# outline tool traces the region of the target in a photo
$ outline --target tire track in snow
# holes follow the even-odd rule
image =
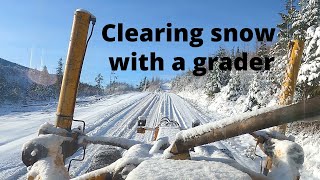
[[[237,137],[236,137],[216,142],[208,144],[206,145],[209,146],[219,146],[220,148],[229,150],[237,162],[242,165],[254,171],[259,172],[260,172],[260,159],[253,160],[249,158],[244,155],[244,152],[247,147],[244,147],[245,145],[248,146],[249,144],[248,142],[246,143],[243,142],[243,137],[242,139],[241,136]],[[184,103],[185,109],[188,109],[188,111],[183,110],[183,114],[182,117],[193,117],[191,118],[196,119],[200,120],[201,124],[205,124],[209,122],[215,121],[216,119],[208,117],[198,109],[194,107],[189,103],[177,95],[173,94],[171,94],[172,98],[175,98],[174,102],[177,102],[178,106],[179,106]],[[190,123],[189,119],[183,119],[184,122],[190,124]],[[184,108],[179,107],[177,111],[178,111]]]
[[[114,136],[128,138],[150,142],[153,136],[153,131],[148,131],[142,135],[136,133],[137,122],[137,117],[141,115],[147,117],[147,127],[156,127],[159,123],[160,119],[164,116],[177,121],[183,129],[186,128],[190,128],[193,121],[198,120],[203,124],[207,123],[213,120],[209,118],[180,97],[171,93],[151,93],[147,94],[141,95],[137,99],[133,94],[130,102],[126,98],[118,99],[114,104],[110,104],[101,109],[97,110],[91,110],[95,113],[87,116],[83,114],[81,119],[86,121],[88,125],[86,131],[88,135],[105,136]],[[73,162],[70,173],[72,175],[79,175],[84,173],[88,168],[93,159],[95,154],[99,151],[100,145],[92,145],[87,147],[87,153],[84,161],[80,162]],[[2,170],[7,171],[11,169],[12,179],[17,179],[20,177],[25,178],[26,169],[21,162],[17,165],[6,166]],[[217,142],[223,147],[230,149],[233,154],[241,153],[238,151],[233,151],[231,146],[225,145],[226,142]],[[73,157],[80,158],[82,157],[82,152],[78,151]],[[0,180],[2,173],[0,167]],[[209,147],[213,144],[208,144]]]
[[[154,98],[157,97],[153,94],[149,94],[149,95],[131,105],[127,107],[122,111],[108,120],[105,125],[97,127],[98,129],[93,130],[95,133],[88,133],[88,135],[93,136],[113,136],[118,137],[131,138],[135,135],[136,131],[136,126],[132,126],[135,127],[130,129],[126,127],[128,127],[128,123],[132,123],[133,121],[137,122],[137,117],[141,115],[143,110],[144,111],[154,102]],[[85,173],[93,159],[95,155],[99,150],[100,145],[89,145],[86,151],[87,153],[84,162],[74,162],[71,167],[72,167],[71,174],[75,175],[79,175]],[[81,158],[82,156],[81,151],[74,157]],[[128,119],[132,119],[129,122]]]
[[[120,110],[128,107],[128,105],[138,102],[142,98],[148,95],[148,93],[131,93],[129,94],[121,95],[114,97],[105,99],[96,103],[91,104],[87,107],[76,107],[76,112],[75,116],[79,119],[85,120],[89,127],[87,130],[90,129],[90,124],[94,124],[97,126],[101,120],[101,117],[109,116]],[[29,128],[33,134],[16,140],[14,142],[6,144],[5,146],[0,146],[0,151],[5,149],[11,148],[12,150],[1,153],[0,162],[0,179],[25,179],[27,171],[25,166],[21,160],[21,148],[23,143],[36,136],[37,136],[37,130],[40,125],[35,127],[36,129]],[[36,116],[38,120],[39,118],[44,120],[39,122],[42,124],[47,121],[47,117],[43,115],[40,117],[38,112],[34,112],[32,116]],[[29,122],[34,127],[33,119]],[[115,110],[113,112],[109,113],[110,108]],[[91,108],[94,107],[94,110]]]

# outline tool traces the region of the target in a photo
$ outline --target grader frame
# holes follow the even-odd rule
[[[67,170],[64,166],[64,160],[69,157],[81,147],[85,147],[88,144],[104,144],[118,146],[128,150],[133,145],[141,142],[130,140],[131,144],[121,144],[121,141],[116,141],[101,137],[99,140],[94,140],[87,136],[81,131],[77,129],[71,130],[76,98],[80,75],[87,44],[87,36],[90,22],[95,23],[95,17],[87,11],[83,10],[78,10],[75,12],[66,64],[57,111],[57,117],[55,127],[48,125],[40,129],[39,134],[46,135],[54,135],[63,139],[62,148],[62,152],[52,152],[36,142],[31,140],[24,148],[22,154],[23,161],[27,166],[31,166],[37,162],[49,156],[53,158],[55,165],[61,169],[61,173],[65,174],[65,178],[69,179]],[[300,103],[291,105],[297,78],[303,49],[303,42],[299,40],[294,41],[288,68],[286,74],[286,78],[283,84],[283,91],[280,97],[280,108],[243,119],[241,122],[228,124],[224,126],[202,134],[196,134],[188,139],[176,139],[171,147],[170,152],[174,155],[172,159],[189,159],[189,149],[198,146],[248,133],[253,135],[258,138],[254,133],[255,131],[276,126],[281,126],[281,131],[284,132],[287,123],[299,121],[309,121],[318,120],[320,116],[320,99],[319,97],[308,100],[304,103]],[[106,179],[111,173],[106,170],[99,170],[94,173],[88,173],[85,179]],[[30,175],[27,179],[42,179],[41,173],[34,175]],[[44,151],[33,156],[31,152],[36,148]],[[272,158],[270,157],[269,163],[272,163]],[[198,128],[204,125],[201,125],[193,128]]]

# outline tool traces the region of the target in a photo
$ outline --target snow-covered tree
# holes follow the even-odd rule
[[[220,92],[221,88],[227,84],[230,78],[230,72],[220,70],[219,65],[219,63],[214,63],[213,66],[213,70],[211,70],[207,73],[206,78],[206,82],[205,87],[207,95],[211,96],[215,93],[216,93]],[[229,56],[229,55],[226,49],[220,46],[214,56],[221,58],[221,57],[225,57]]]
[[[292,27],[294,31],[294,38],[302,39],[303,40],[305,39],[307,35],[307,31],[309,27],[313,26],[315,28],[319,26],[320,19],[319,21],[320,15],[320,4],[319,0],[300,0],[299,4],[301,7],[301,9],[294,20],[294,22],[292,25]]]
[[[234,71],[236,72],[231,72],[230,77],[231,75],[231,77],[227,85],[226,90],[226,99],[229,100],[236,101],[240,95],[241,95],[243,90],[241,81],[240,76],[238,71]]]
[[[300,69],[300,73],[298,77],[298,82],[300,86],[304,96],[314,95],[314,90],[317,89],[320,83],[320,26],[315,29],[312,25],[310,28],[308,28],[306,40],[305,54],[304,61]]]
[[[313,96],[319,93],[319,84],[320,62],[320,26],[320,0],[300,0],[301,9],[298,15],[294,24],[293,25],[296,30],[294,34],[296,38],[301,39],[305,41],[305,46],[303,54],[302,64],[300,70],[298,78],[298,89],[301,97],[298,97],[298,99],[302,99],[302,97],[308,97]]]
[[[228,71],[221,71],[219,68],[220,74],[220,79],[219,77],[220,81],[219,79],[220,82],[219,83],[223,86],[227,85],[228,82],[230,78],[230,72]],[[229,55],[228,51],[224,48],[220,46],[215,56],[219,57],[220,58],[224,57],[228,57]]]
[[[273,73],[269,73],[269,80],[271,80],[276,83],[278,83],[278,87],[280,85],[284,77],[286,67],[289,59],[288,55],[289,51],[289,46],[290,42],[292,39],[293,35],[297,28],[294,24],[296,20],[298,15],[298,11],[294,4],[296,4],[296,0],[287,0],[285,4],[285,12],[278,13],[281,17],[281,21],[277,26],[277,27],[279,31],[277,35],[278,39],[276,43],[273,46],[270,51],[270,55],[276,58],[274,62],[272,62],[271,71]]]
[[[269,51],[267,45],[266,40],[264,40],[260,42],[259,43],[256,54],[257,56],[262,58],[268,55],[269,53]]]
[[[146,78],[148,77],[144,77],[140,82],[140,83],[138,87],[139,90],[142,91],[146,90],[149,86],[150,83],[148,79]]]
[[[253,110],[253,108],[259,108],[261,107],[261,103],[260,101],[261,95],[260,93],[261,89],[260,85],[261,81],[259,74],[260,73],[255,73],[253,78],[250,84],[246,100],[245,101],[245,106],[243,112],[244,110],[244,112]]]
[[[240,57],[242,55],[239,47],[237,47],[237,49],[235,53],[235,57]]]
[[[221,76],[222,78],[222,72],[219,68],[217,63],[216,63],[212,65],[214,65],[214,66],[213,70],[209,71],[207,75],[207,79],[205,87],[206,91],[206,94],[210,96],[214,96],[212,95],[221,91],[220,90],[222,86],[222,81]]]

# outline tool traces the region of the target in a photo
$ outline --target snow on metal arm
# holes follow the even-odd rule
[[[171,154],[179,154],[183,153],[188,152],[189,148],[233,137],[263,129],[287,123],[299,121],[312,121],[320,119],[320,97],[316,97],[308,100],[304,102],[278,108],[267,108],[261,109],[255,112],[246,113],[242,116],[233,118],[227,118],[223,120],[210,123],[186,130],[182,131],[176,135],[176,139],[170,150]]]

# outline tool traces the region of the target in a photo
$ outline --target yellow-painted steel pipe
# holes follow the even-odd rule
[[[302,54],[303,54],[304,45],[304,41],[300,40],[294,40],[292,45],[292,49],[290,53],[290,58],[287,67],[286,72],[282,86],[281,91],[281,93],[279,99],[279,105],[288,105],[292,103],[293,98],[296,86],[297,79],[301,63]],[[282,124],[284,125],[278,126],[278,131],[285,135],[287,124]]]
[[[300,40],[295,40],[292,42],[290,42],[291,49],[289,62],[288,62],[284,79],[282,85],[281,89],[281,93],[279,97],[279,105],[288,105],[292,103],[293,98],[296,86],[297,79],[301,63],[302,54],[303,54],[304,45],[304,41]],[[270,170],[272,166],[272,158],[268,156],[266,166],[264,169],[264,174],[267,175]],[[275,130],[279,131],[280,133],[285,134],[287,126],[287,124],[283,124],[281,125],[276,127]]]
[[[84,56],[85,54],[87,37],[89,26],[92,16],[89,12],[80,9],[75,11],[70,40],[66,63],[60,94],[59,101],[56,114],[57,116],[56,122],[56,126],[65,129],[70,130],[71,128],[75,106],[77,91],[81,72]]]

